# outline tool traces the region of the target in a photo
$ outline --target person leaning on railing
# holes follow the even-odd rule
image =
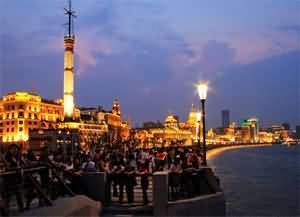
[[[126,179],[125,180],[125,185],[126,191],[128,202],[129,203],[133,203],[134,199],[134,187],[136,184],[135,170],[133,166],[128,162],[127,163],[125,167],[125,171],[124,171]]]
[[[23,185],[25,189],[25,194],[26,202],[25,209],[30,209],[31,203],[32,202],[34,198],[38,197],[38,193],[37,193],[33,184],[31,181],[29,176],[24,176],[24,183]],[[25,168],[27,168],[38,165],[37,164],[37,160],[33,152],[29,150],[26,156],[25,154],[22,160],[22,166]],[[37,182],[38,178],[36,175],[35,175],[31,177],[34,178]],[[42,198],[39,197],[39,205],[41,205]]]
[[[141,184],[140,182],[142,189],[143,199],[143,203],[144,205],[148,204],[148,197],[147,192],[149,185],[149,179],[148,179],[150,174],[149,169],[149,162],[147,161],[143,162],[139,162],[138,165],[137,176],[138,174],[141,178]]]
[[[125,168],[124,161],[122,159],[119,159],[118,163],[117,161],[117,167],[115,169],[115,179],[117,186],[118,184],[119,190],[119,203],[121,203],[123,202],[123,198],[124,188],[126,184],[126,178],[127,178],[125,174]]]
[[[178,155],[177,154],[176,158],[171,161],[169,169],[169,184],[171,192],[171,199],[173,200],[177,198],[179,194],[180,188],[181,179],[182,175],[182,170],[180,162],[180,156]]]
[[[21,166],[21,155],[19,147],[15,144],[14,144],[10,146],[9,145],[8,151],[5,156],[5,160],[7,164],[7,171],[16,171],[16,172],[9,175],[4,176],[4,190],[5,188],[4,195],[3,195],[5,203],[5,207],[9,207],[11,195],[15,194],[17,201],[19,211],[23,211],[24,207],[22,194],[21,192],[22,178],[20,166]]]

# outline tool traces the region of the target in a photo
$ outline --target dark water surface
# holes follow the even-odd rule
[[[227,204],[227,216],[300,216],[299,207],[300,188],[299,181],[299,175],[300,171],[299,162],[299,145],[289,147],[284,145],[273,145],[272,147],[248,148],[226,151],[215,157],[209,161],[210,166],[212,167],[221,181],[222,187],[225,193]]]

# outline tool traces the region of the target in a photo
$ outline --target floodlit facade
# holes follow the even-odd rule
[[[177,117],[171,114],[169,114],[164,121],[164,125],[160,127],[146,128],[137,128],[132,130],[131,135],[132,138],[135,142],[135,146],[139,148],[165,147],[180,145],[183,146],[192,145],[194,141],[195,137],[192,132],[190,128],[181,128],[182,124],[179,122]],[[188,126],[185,123],[184,126]]]
[[[58,129],[48,129],[44,130],[40,129],[30,131],[30,139],[29,141],[31,150],[36,151],[40,151],[44,147],[48,147],[52,151],[63,150],[64,154],[68,154],[73,153],[79,149],[85,151],[98,148],[98,144],[104,143],[104,135],[108,132],[108,128],[105,123],[99,124],[94,123],[75,122],[70,126],[71,122],[67,123],[61,122]]]
[[[63,104],[59,100],[55,101],[46,100],[37,94],[25,92],[14,92],[6,95],[1,98],[0,103],[0,122],[1,142],[6,143],[16,143],[24,142],[28,141],[29,137],[29,131],[35,129],[41,129],[56,128],[58,123],[64,119],[64,115]]]

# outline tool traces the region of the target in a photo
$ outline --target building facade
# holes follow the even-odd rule
[[[40,96],[36,94],[25,92],[15,92],[4,95],[0,101],[0,129],[2,129],[2,133],[1,140],[2,143],[17,143],[24,144],[28,141],[29,137],[29,131],[35,129],[42,129],[57,128],[59,122],[63,121],[64,117],[64,113],[63,106],[59,101],[60,100],[55,101],[45,100]]]
[[[188,125],[185,123],[179,123],[178,117],[171,114],[169,114],[166,118],[164,122],[163,126],[152,127],[146,128],[137,128],[132,130],[131,135],[131,139],[134,140],[135,147],[140,148],[166,147],[175,146],[179,145],[184,146],[192,145],[195,139],[195,137],[192,132],[191,128],[187,128]]]

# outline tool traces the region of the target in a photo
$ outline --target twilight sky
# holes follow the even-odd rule
[[[299,0],[228,0],[224,1],[212,0],[73,0],[73,4],[78,16],[75,27],[76,37],[76,101],[78,105],[87,106],[103,105],[108,110],[114,98],[120,98],[122,113],[134,123],[151,120],[163,120],[169,112],[179,115],[181,120],[185,120],[192,103],[198,103],[194,85],[199,80],[208,80],[210,84],[207,103],[207,120],[209,127],[221,126],[221,109],[230,109],[232,121],[254,116],[259,118],[261,125],[268,126],[273,123],[290,122],[293,126],[299,123],[299,114],[300,34]],[[36,91],[46,99],[62,98],[63,82],[63,39],[65,18],[63,9],[67,0],[0,0],[0,95],[17,90]]]

